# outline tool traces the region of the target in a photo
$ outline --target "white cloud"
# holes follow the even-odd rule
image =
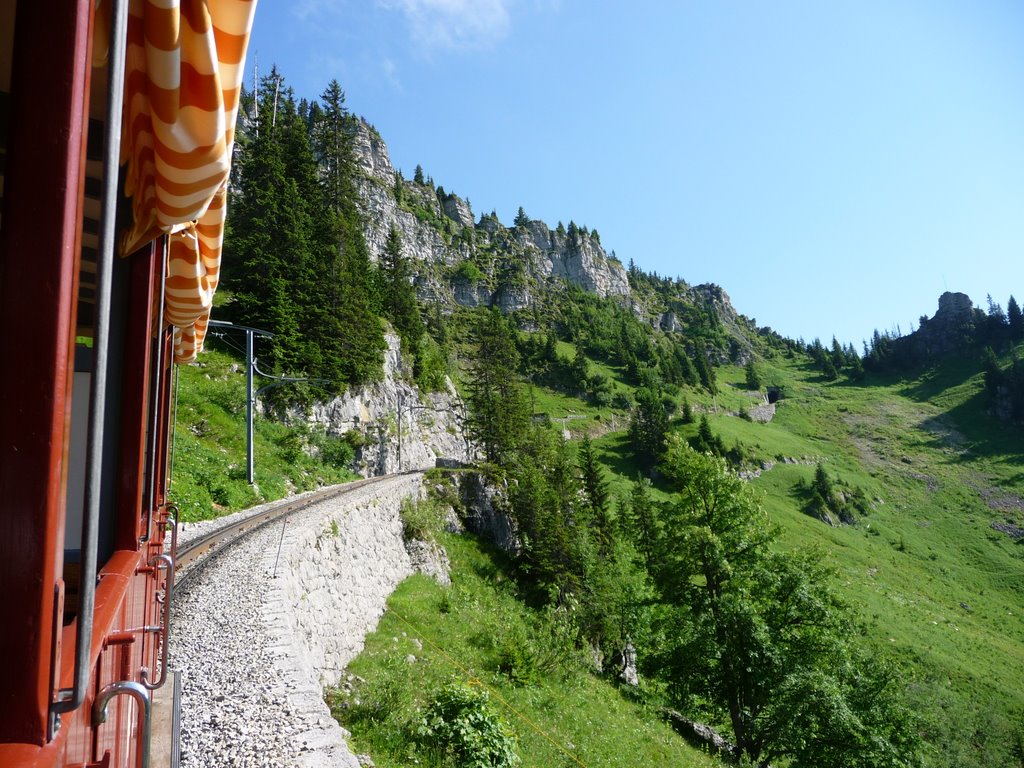
[[[510,27],[508,0],[377,0],[382,7],[402,12],[409,26],[411,38],[427,52],[438,50],[464,50],[485,47],[506,35]]]
[[[399,91],[404,91],[401,81],[398,74],[398,68],[395,62],[389,58],[384,58],[381,64],[381,68],[385,77],[392,87]]]

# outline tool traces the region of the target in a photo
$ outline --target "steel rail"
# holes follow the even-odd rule
[[[208,553],[212,556],[228,548],[246,535],[320,502],[342,496],[359,488],[408,475],[422,473],[424,469],[413,469],[352,482],[319,490],[300,498],[285,499],[258,513],[223,526],[186,544],[180,544],[175,560],[178,573],[177,580],[178,586],[195,572],[196,568],[183,569],[196,563]]]

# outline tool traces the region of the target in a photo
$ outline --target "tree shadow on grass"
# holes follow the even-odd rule
[[[984,392],[979,392],[941,415],[928,418],[918,424],[920,437],[907,436],[908,445],[929,448],[941,452],[953,450],[952,463],[966,463],[980,459],[990,460],[998,464],[1019,465],[1024,463],[1024,432],[1018,427],[1001,422],[987,413]],[[1017,480],[1024,480],[1024,472],[1017,472]]]

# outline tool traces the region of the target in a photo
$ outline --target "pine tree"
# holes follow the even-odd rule
[[[257,135],[249,137],[240,156],[238,187],[233,191],[231,225],[225,244],[225,283],[236,292],[230,315],[234,320],[275,333],[277,338],[270,351],[262,356],[267,368],[292,371],[309,370],[302,352],[303,310],[307,297],[308,282],[306,276],[312,256],[313,222],[307,197],[311,177],[315,187],[315,168],[307,145],[301,146],[305,131],[301,125],[289,89],[281,89],[283,80],[275,68],[263,81],[262,99],[252,107],[262,128]]]
[[[418,305],[415,290],[411,282],[412,276],[408,261],[402,253],[402,243],[400,233],[393,227],[389,233],[380,261],[381,294],[384,313],[394,326],[408,350],[416,354],[425,329]]]
[[[745,368],[746,382],[746,386],[748,390],[755,390],[760,391],[762,384],[752,358],[747,363]]]
[[[695,368],[701,384],[709,393],[713,395],[717,394],[717,387],[713,370],[709,364],[705,354],[699,351],[696,354],[696,359]]]
[[[655,524],[654,506],[650,495],[651,481],[639,474],[631,490],[630,502],[632,516],[633,536],[637,546],[643,556],[647,570],[653,572],[657,538],[657,530]]]
[[[496,307],[485,312],[474,328],[473,341],[477,351],[472,361],[469,375],[467,404],[469,408],[467,430],[472,439],[480,445],[488,461],[501,465],[512,460],[515,453],[523,444],[529,430],[530,412],[518,375],[520,359],[516,346],[514,330]]]
[[[812,487],[813,493],[822,505],[826,507],[830,506],[833,495],[833,490],[832,481],[822,463],[819,462],[816,466],[815,475]]]
[[[579,452],[578,464],[581,474],[582,485],[589,509],[594,519],[598,520],[602,519],[607,522],[609,510],[609,492],[607,483],[597,462],[589,436],[585,436],[581,442]],[[607,536],[612,535],[609,529]]]
[[[682,404],[682,411],[681,418],[683,423],[686,424],[692,423],[694,419],[693,411],[688,399],[684,398]]]
[[[526,214],[523,207],[519,206],[517,214],[514,220],[514,226],[519,227],[526,227],[530,223],[530,219]]]
[[[320,219],[320,258],[311,276],[316,305],[307,327],[310,335],[322,349],[325,363],[333,379],[343,383],[358,384],[380,376],[385,345],[381,326],[377,318],[379,298],[375,289],[374,270],[364,238],[355,182],[355,166],[351,138],[354,122],[344,105],[344,93],[336,80],[332,80],[320,97],[323,101],[322,117],[313,127],[313,143],[321,166],[320,185],[324,211]]]
[[[1009,334],[1012,341],[1017,342],[1024,339],[1024,316],[1022,316],[1022,311],[1015,298],[1011,295],[1008,302],[1007,309],[1007,318],[1009,329]]]
[[[636,406],[633,411],[629,427],[630,445],[639,464],[648,470],[653,468],[661,458],[668,429],[668,418],[658,392],[650,387],[642,387],[636,393]]]
[[[425,180],[423,168],[420,164],[417,164],[414,170],[414,175],[413,180],[415,184],[423,185],[426,183]]]

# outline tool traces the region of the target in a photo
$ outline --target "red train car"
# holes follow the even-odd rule
[[[175,511],[168,499],[168,441],[173,361],[188,362],[201,346],[217,276],[235,114],[254,2],[247,0],[66,0],[0,0],[0,380],[0,766],[120,766],[148,764],[152,695],[167,678],[165,653],[173,578]]]

